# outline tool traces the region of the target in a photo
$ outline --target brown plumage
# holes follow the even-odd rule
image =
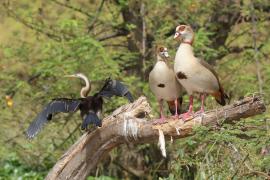
[[[210,71],[211,71],[216,78],[218,82],[219,88],[219,90],[211,94],[211,95],[215,97],[215,99],[220,105],[225,106],[226,104],[226,99],[229,99],[228,95],[225,93],[223,88],[221,84],[217,74],[216,72],[211,65],[210,65],[205,61],[201,59],[199,59],[200,64],[202,65]]]

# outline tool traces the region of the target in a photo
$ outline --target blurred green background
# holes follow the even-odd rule
[[[266,179],[270,172],[270,114],[269,110],[270,84],[270,5],[269,0],[200,0],[196,1],[186,0],[160,0],[146,1],[140,0],[44,0],[2,0],[0,6],[0,134],[0,179],[43,179],[57,160],[83,133],[79,128],[81,121],[79,114],[58,114],[33,141],[28,141],[23,134],[35,116],[50,99],[58,97],[79,97],[82,81],[65,79],[61,76],[78,72],[86,74],[93,82],[92,93],[102,86],[103,80],[110,76],[122,81],[128,85],[135,98],[145,94],[153,108],[153,115],[158,116],[157,103],[147,84],[148,75],[156,60],[154,53],[156,45],[166,45],[171,56],[175,55],[178,44],[173,38],[175,27],[180,24],[190,24],[196,33],[194,48],[196,56],[203,58],[216,68],[225,90],[231,98],[231,102],[255,93],[262,93],[268,110],[265,114],[246,119],[233,125],[225,125],[218,131],[210,131],[206,128],[195,129],[196,135],[167,144],[167,158],[163,159],[156,144],[124,145],[112,151],[98,166],[88,179],[149,179]],[[106,101],[105,105],[104,116],[110,114],[113,110],[128,102],[122,98],[113,98],[113,101]],[[208,110],[219,106],[210,96],[206,102]],[[188,106],[188,97],[184,95],[184,107]],[[201,105],[196,101],[196,109]]]

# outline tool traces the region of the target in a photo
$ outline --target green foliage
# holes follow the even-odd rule
[[[212,60],[216,58],[218,54],[218,53],[217,49],[214,49],[210,47],[211,43],[211,37],[213,34],[214,33],[210,32],[204,28],[201,28],[196,32],[194,48],[196,54],[201,57],[204,57],[206,61]]]
[[[62,1],[66,6],[50,2],[24,0],[19,2],[8,2],[9,7],[18,15],[14,16],[2,3],[0,7],[0,42],[0,101],[1,111],[0,152],[0,179],[42,179],[57,160],[83,133],[79,128],[81,121],[78,112],[73,115],[58,114],[33,141],[27,141],[23,133],[40,109],[53,97],[79,97],[79,91],[82,85],[80,81],[67,79],[62,76],[79,72],[86,74],[92,81],[92,93],[98,90],[106,78],[110,76],[126,83],[136,98],[142,95],[146,96],[152,107],[152,116],[158,116],[157,102],[147,83],[147,74],[155,62],[155,45],[167,45],[172,58],[179,43],[173,40],[174,28],[180,23],[190,24],[195,32],[194,50],[196,56],[204,59],[215,66],[225,90],[230,96],[232,101],[259,91],[258,71],[261,75],[264,100],[267,105],[267,112],[263,115],[246,119],[233,125],[224,124],[215,130],[210,130],[206,127],[195,127],[193,136],[179,140],[167,144],[168,159],[163,159],[156,145],[150,144],[123,146],[112,151],[91,175],[88,179],[134,179],[139,177],[121,168],[124,166],[143,171],[146,179],[223,179],[228,178],[239,179],[243,178],[263,179],[265,174],[270,173],[270,155],[261,153],[264,148],[270,149],[270,114],[269,110],[270,76],[270,67],[269,56],[270,50],[269,9],[267,0],[245,1],[241,3],[212,0],[207,1],[203,0],[195,1],[186,0],[178,1],[171,0],[139,1],[118,0],[105,2],[98,18],[94,17],[101,1]],[[115,98],[110,101],[105,100],[104,117],[118,107],[128,102],[125,98]],[[142,31],[141,2],[145,3],[145,13],[143,17],[146,24],[146,55],[142,55]],[[218,106],[210,96],[206,101],[207,109],[213,109]],[[12,99],[14,103],[12,107],[7,107],[5,95],[13,95]],[[188,104],[188,98],[184,96],[184,109]],[[256,26],[252,22],[252,16],[256,16]],[[255,38],[258,51],[253,48]],[[195,110],[201,105],[196,100]],[[93,27],[89,29],[89,24],[95,20]],[[142,64],[142,57],[145,57],[145,68]],[[125,35],[114,35],[126,31]],[[258,67],[255,58],[258,57]],[[146,69],[145,73],[140,69]]]
[[[14,154],[10,154],[9,157],[9,159],[2,162],[1,161],[0,168],[0,179],[7,180],[20,179],[25,180],[29,179],[36,180],[42,180],[46,174],[47,172],[46,170],[38,169],[34,170],[33,168],[29,167],[28,167],[24,164],[22,164]]]

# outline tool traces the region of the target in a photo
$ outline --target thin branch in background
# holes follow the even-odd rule
[[[241,154],[237,148],[231,143],[229,143],[229,145],[234,151],[238,157],[242,159],[241,163],[240,164],[233,175],[230,179],[232,179],[236,176],[239,171],[239,170],[242,166],[244,164],[250,172],[248,173],[241,174],[239,177],[241,177],[251,175],[257,175],[265,177],[268,179],[270,179],[270,176],[266,173],[254,170],[248,163],[247,160],[249,158],[249,154],[248,152],[244,158],[243,158]]]
[[[254,49],[254,46],[246,46],[240,47],[238,46],[228,47],[228,45],[224,46],[223,47],[227,50],[221,53],[219,53],[219,55],[215,58],[217,59],[221,59],[229,54],[236,53],[240,53],[248,49]],[[262,43],[262,44],[259,45],[261,46],[257,46],[258,52],[258,53],[262,53],[258,51],[263,47],[264,47],[265,44]]]
[[[226,47],[229,47],[232,43],[243,35],[244,35],[248,32],[249,32],[250,29],[248,28],[244,30],[241,30],[243,31],[239,33],[234,36],[234,38],[233,38],[229,41],[226,43]]]
[[[103,41],[114,38],[121,36],[124,36],[128,34],[128,31],[120,29],[119,31],[118,29],[118,31],[108,35],[102,36],[104,37],[97,38],[98,41]]]
[[[256,38],[258,34],[256,24],[257,26],[256,22],[256,18],[253,2],[252,0],[250,3],[252,23],[252,33],[253,43],[253,47],[255,52],[254,53],[254,57],[256,64],[256,69],[258,81],[259,89],[260,94],[263,94],[263,90],[262,89],[263,83],[261,75],[261,65],[258,59],[258,55],[259,53],[257,45],[257,41]]]
[[[94,15],[90,14],[82,9],[83,8],[78,8],[70,5],[70,4],[60,2],[57,0],[50,0],[53,2],[59,5],[70,9],[80,13],[87,16],[88,17],[92,18],[93,16]]]
[[[146,177],[146,175],[144,171],[142,170],[138,170],[130,166],[120,164],[119,162],[114,161],[112,162],[123,170],[134,176],[142,178],[142,177]]]
[[[9,143],[13,143],[14,139],[18,139],[17,138],[24,135],[24,132],[20,132],[22,133],[17,134],[14,136],[5,140],[4,143],[5,144]]]
[[[39,72],[37,73],[36,73],[32,75],[28,78],[27,83],[29,83],[30,84],[38,78],[40,77],[41,73]]]
[[[270,119],[268,118],[266,118],[265,121],[266,127],[266,131],[270,133]]]
[[[153,174],[156,174],[161,166],[164,162],[164,159],[160,160],[157,164],[158,165],[155,165],[154,169],[152,171]]]
[[[61,143],[62,144],[56,145],[55,149],[59,149],[61,147],[69,140],[70,140],[70,139],[76,132],[79,128],[80,126],[80,124],[76,124],[78,125],[69,133],[68,137],[64,139]]]
[[[73,116],[75,114],[68,114],[66,118],[65,117],[64,122],[61,128],[63,129],[67,126],[68,122],[71,122],[69,121]]]
[[[88,32],[90,32],[91,31],[99,16],[104,4],[105,0],[102,0],[102,1],[99,7],[96,12],[96,14],[92,21],[91,22],[88,27]]]
[[[144,16],[145,18],[145,5],[143,1],[141,4],[140,14],[142,19],[142,72],[141,72],[143,76],[142,76],[143,78],[145,73],[146,67],[145,59],[146,57],[146,24]]]
[[[266,173],[258,171],[252,171],[248,173],[241,174],[240,177],[247,176],[252,176],[252,175],[265,177],[265,179],[270,179],[270,175],[269,175]]]
[[[212,174],[213,179],[215,179],[214,176],[215,175],[213,171],[213,168],[211,166],[211,162],[209,161],[208,154],[206,154],[204,159],[206,159],[206,166],[209,174]]]
[[[104,44],[103,47],[117,47],[128,48],[128,46],[124,44]]]
[[[232,155],[235,157],[233,158],[239,160],[242,159],[246,159],[244,158],[243,158],[241,153],[240,150],[238,150],[236,146],[232,143],[229,143],[228,145],[234,152]],[[240,164],[244,164],[247,168],[247,169],[251,171],[252,169],[251,165],[246,162],[247,159]]]
[[[22,18],[12,10],[9,7],[7,3],[3,3],[3,6],[6,10],[9,16],[19,22],[22,23],[22,24],[30,29],[31,29],[45,35],[50,38],[57,41],[61,41],[61,37],[57,35],[50,32],[45,31],[43,27],[39,27],[29,22]]]
[[[242,166],[243,162],[244,164],[247,159],[248,159],[249,155],[248,153],[243,159],[241,163],[240,162],[240,166],[239,164],[238,166],[234,173],[230,179],[234,179],[234,178],[237,174]]]
[[[37,32],[45,35],[51,39],[56,41],[60,41],[64,38],[65,39],[73,38],[73,35],[68,35],[68,37],[64,36],[57,35],[56,33],[51,33],[53,32],[46,31],[44,27],[40,27],[33,23],[29,22],[22,18],[12,10],[9,7],[8,3],[3,3],[3,5],[10,17],[21,23],[28,28],[33,30]],[[128,34],[128,32],[126,29],[122,28],[123,29],[118,29],[117,32],[111,33],[113,34],[106,35],[102,37],[95,39],[99,41],[104,41],[109,39],[116,38],[120,36],[124,36]],[[70,8],[77,11],[80,9],[72,8],[69,5],[68,7]],[[50,0],[57,3],[63,4],[55,0]],[[88,15],[91,16],[92,18],[92,15]],[[64,3],[63,5],[65,5]],[[66,5],[65,7],[67,7]],[[65,35],[67,35],[66,33]]]

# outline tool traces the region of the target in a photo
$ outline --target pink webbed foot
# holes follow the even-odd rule
[[[156,124],[163,124],[168,122],[166,121],[163,113],[163,105],[162,104],[163,100],[158,100],[160,108],[160,119],[158,119],[153,122],[154,126]]]
[[[193,97],[191,94],[190,98],[189,109],[186,113],[181,114],[180,117],[183,121],[189,120],[189,119],[193,118],[193,114],[194,116],[193,111]]]
[[[180,116],[177,114],[174,115],[170,117],[174,119],[176,120],[179,119]]]
[[[189,112],[188,110],[188,112],[181,114],[180,117],[183,121],[189,120],[189,119],[193,118],[193,112]]]
[[[155,120],[153,123],[154,125],[167,123],[168,122],[164,119],[166,118],[162,118]]]

